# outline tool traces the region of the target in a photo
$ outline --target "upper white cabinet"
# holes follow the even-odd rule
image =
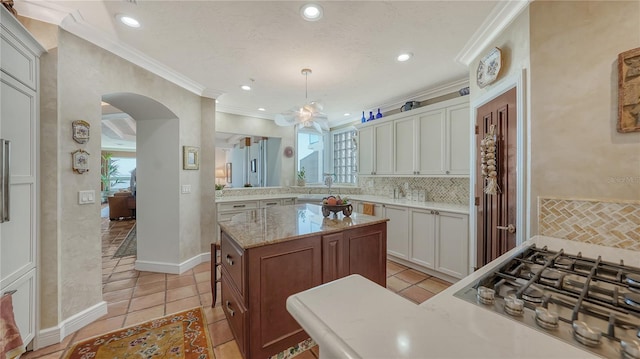
[[[438,176],[464,176],[469,175],[470,130],[468,97],[459,97],[422,108],[390,116],[378,123],[368,123],[359,125],[360,146],[359,151],[360,175],[415,175]]]
[[[359,169],[358,173],[362,175],[372,175],[393,174],[393,144],[394,142],[392,122],[381,122],[381,123],[360,129],[358,134],[359,142],[358,150],[359,158]]]

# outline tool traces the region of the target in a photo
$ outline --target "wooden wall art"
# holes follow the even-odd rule
[[[640,131],[640,47],[618,54],[618,117],[617,128],[618,132],[635,132]]]

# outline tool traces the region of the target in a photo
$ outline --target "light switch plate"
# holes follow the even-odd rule
[[[191,193],[191,185],[182,185],[181,188],[181,192],[182,194],[186,194]]]
[[[93,190],[85,190],[83,191],[79,191],[78,194],[78,203],[81,204],[88,204],[95,203],[95,191]]]

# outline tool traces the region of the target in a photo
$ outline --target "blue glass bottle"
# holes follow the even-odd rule
[[[373,111],[370,111],[369,117],[368,121],[371,121],[375,119],[374,114],[373,116]]]
[[[383,117],[382,113],[381,113],[379,108],[378,107],[378,111],[376,115],[376,119],[382,118]]]
[[[361,122],[364,123],[367,121],[366,116],[365,118],[365,113],[363,110],[362,115]]]

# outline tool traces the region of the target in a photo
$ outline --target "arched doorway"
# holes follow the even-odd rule
[[[179,138],[179,119],[169,108],[153,99],[139,94],[122,92],[102,95],[102,100],[130,115],[136,122],[136,161],[137,191],[136,200],[137,254],[135,269],[170,273],[175,264],[180,263],[179,232],[179,177],[180,173]]]

